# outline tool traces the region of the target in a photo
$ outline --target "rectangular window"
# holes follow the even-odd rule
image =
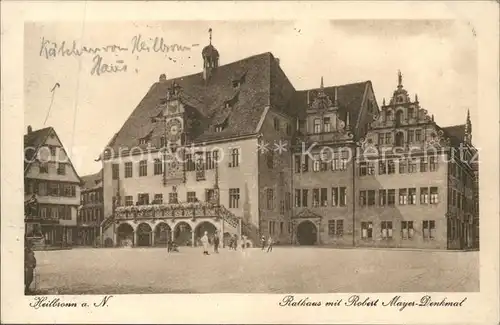
[[[285,211],[285,204],[284,200],[280,200],[280,214],[283,215],[284,215]]]
[[[359,202],[360,206],[366,206],[366,200],[367,202],[366,194],[366,190],[365,192],[364,190],[359,192]]]
[[[421,159],[420,157],[420,172],[427,172],[428,168],[428,162],[426,157],[422,157]]]
[[[382,133],[378,133],[378,145],[383,145],[384,143],[384,134]]]
[[[231,159],[229,166],[230,167],[238,167],[240,162],[240,155],[239,150],[238,148],[235,148],[231,149],[231,155],[230,159]]]
[[[267,209],[269,210],[273,210],[274,208],[274,190],[272,189],[267,189],[266,193],[267,201]]]
[[[278,131],[280,130],[280,123],[279,119],[275,117],[273,121],[274,127],[275,130]]]
[[[391,133],[385,133],[385,143],[387,144],[391,144],[392,142],[392,137]]]
[[[325,117],[323,120],[323,132],[330,132],[331,128],[330,119],[329,117]]]
[[[212,202],[214,200],[215,196],[215,190],[213,189],[206,189],[205,192],[205,202]]]
[[[381,190],[379,190],[379,205],[381,206],[385,206],[387,203],[387,191],[383,189]]]
[[[335,207],[339,205],[339,189],[335,187],[335,188],[330,189],[332,190],[332,206]]]
[[[238,208],[239,206],[240,193],[240,189],[238,188],[230,188],[229,191],[229,208]]]
[[[429,159],[429,170],[432,172],[437,170],[438,166],[437,160],[436,157],[432,156]]]
[[[403,239],[409,239],[413,238],[414,232],[413,225],[413,221],[402,221],[401,224],[401,235]]]
[[[303,207],[307,207],[308,205],[308,191],[307,189],[303,189],[302,192],[302,205]]]
[[[328,233],[330,237],[342,237],[343,235],[343,220],[328,220]]]
[[[307,172],[309,169],[309,156],[310,155],[306,154],[302,156],[304,157],[303,160],[303,166],[302,170],[303,172]]]
[[[362,231],[361,235],[362,239],[372,239],[373,237],[373,226],[372,222],[361,222],[361,231]]]
[[[294,158],[294,169],[295,173],[300,173],[301,171],[301,156],[299,155],[295,155]]]
[[[321,206],[325,207],[328,206],[327,192],[327,188],[321,188],[320,198],[321,200]]]
[[[319,199],[320,201],[320,196],[319,189],[313,189],[313,193],[312,191],[313,197],[313,207],[318,207],[320,202]]]
[[[366,176],[368,173],[368,169],[367,162],[360,162],[359,165],[359,176]]]
[[[125,204],[126,206],[130,206],[134,205],[133,198],[133,196],[125,196]]]
[[[332,171],[335,171],[340,170],[340,163],[339,158],[335,157],[332,160]]]
[[[388,160],[387,163],[387,173],[390,174],[395,174],[395,164],[394,160]]]
[[[186,154],[185,157],[185,170],[189,172],[190,171],[194,171],[195,169],[195,165],[193,159],[192,154]]]
[[[287,211],[291,209],[291,194],[290,192],[286,192],[285,195],[285,206]]]
[[[57,148],[54,146],[49,146],[50,153],[51,157],[55,158],[56,156],[56,152]]]
[[[138,205],[148,205],[149,203],[149,194],[145,193],[139,193],[138,196]]]
[[[395,204],[395,189],[389,189],[387,193],[388,193],[388,201],[387,201],[389,206],[394,206]]]
[[[416,173],[417,171],[417,161],[415,159],[411,159],[409,160],[408,171],[410,173]]]
[[[196,180],[199,181],[205,180],[205,163],[203,159],[203,155],[197,155],[196,160],[196,167],[195,165],[196,172]]]
[[[430,190],[430,203],[433,204],[438,204],[438,188],[436,187],[431,187]]]
[[[342,237],[343,235],[344,226],[343,224],[343,220],[336,220],[336,233],[337,237]]]
[[[170,193],[169,194],[169,204],[177,204],[178,202],[178,193],[174,192]]]
[[[406,173],[406,170],[407,164],[406,160],[405,160],[402,159],[398,161],[399,165],[399,173],[402,174]]]
[[[343,171],[347,170],[347,159],[345,158],[340,158],[340,170]]]
[[[370,161],[368,161],[367,164],[367,171],[368,175],[374,175],[375,173],[375,166],[374,162]]]
[[[422,225],[423,233],[423,238],[426,239],[431,239],[435,238],[435,221],[433,220],[424,220]]]
[[[126,162],[125,165],[125,178],[131,178],[133,174],[132,167],[132,162]]]
[[[368,190],[367,193],[367,202],[368,206],[372,206],[375,205],[375,190]]]
[[[420,204],[428,204],[429,202],[429,195],[428,188],[424,187],[422,188],[420,188]]]
[[[112,179],[115,180],[119,179],[119,164],[112,164]]]
[[[422,138],[421,129],[416,129],[415,132],[415,141],[417,142],[421,142],[422,140]]]
[[[46,162],[39,162],[39,171],[41,174],[48,173],[48,163]]]
[[[314,172],[318,172],[320,169],[320,158],[318,154],[314,154],[316,155],[313,155],[313,170]]]
[[[281,221],[280,224],[280,234],[283,234],[284,230],[283,232],[284,228],[284,222]]]
[[[407,203],[407,189],[399,189],[399,205],[406,205]]]
[[[205,169],[209,170],[215,168],[214,163],[212,157],[212,152],[206,152],[205,155]]]
[[[393,238],[393,228],[392,221],[382,221],[381,224],[381,235],[382,239],[389,240]]]
[[[416,203],[416,188],[409,188],[408,191],[408,204],[411,205],[415,205]]]
[[[313,130],[315,134],[321,133],[321,119],[314,119],[314,126]]]
[[[163,164],[162,160],[158,159],[155,159],[154,162],[154,175],[161,175],[163,172]]]
[[[335,220],[328,220],[328,232],[329,236],[333,237],[335,234]]]
[[[196,197],[196,192],[192,191],[188,191],[190,192],[187,192],[187,202],[190,203],[194,203],[198,201]]]
[[[386,165],[386,161],[384,160],[380,160],[379,163],[379,174],[382,175],[387,173]]]
[[[147,160],[143,160],[139,162],[139,177],[147,176]]]
[[[347,200],[347,196],[346,187],[340,187],[339,204],[341,206],[345,206],[347,205],[346,198]]]
[[[292,131],[291,126],[288,122],[286,125],[286,135],[291,135]]]
[[[295,207],[301,207],[301,190],[299,189],[295,189]]]
[[[153,204],[163,204],[163,194],[156,194],[155,193],[154,198]]]
[[[58,163],[57,172],[58,175],[65,175],[66,173],[66,165],[63,163]]]
[[[414,130],[408,130],[408,135],[407,133],[408,139],[408,143],[413,143],[414,141]]]

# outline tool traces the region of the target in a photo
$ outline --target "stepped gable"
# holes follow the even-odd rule
[[[335,98],[335,88],[337,88],[337,98],[339,117],[344,121],[346,120],[346,116],[348,111],[350,112],[350,126],[354,131],[361,111],[362,103],[366,88],[370,81],[366,81],[355,83],[322,88],[324,92],[333,102]],[[309,93],[309,103],[312,103],[317,96],[320,88],[297,91],[294,96],[294,100],[293,100],[296,113],[300,118],[306,118],[306,111],[309,107],[308,100],[308,91]]]

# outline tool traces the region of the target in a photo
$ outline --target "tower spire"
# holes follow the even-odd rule
[[[323,76],[321,76],[321,80],[320,87],[322,90],[324,87],[324,83]]]
[[[402,74],[400,70],[398,70],[398,88],[402,88]]]
[[[467,113],[467,115],[465,127],[465,141],[469,144],[471,143],[472,133],[472,127],[470,117],[470,112],[468,108]]]
[[[212,42],[212,28],[209,28],[208,33],[209,31],[209,43],[211,46]]]

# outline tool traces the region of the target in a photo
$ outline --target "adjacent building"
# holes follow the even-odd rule
[[[468,249],[478,246],[478,165],[472,161],[477,152],[472,143],[472,126],[468,115],[465,124],[451,127],[440,127],[427,111],[421,108],[417,96],[412,100],[402,84],[402,74],[398,73],[398,84],[388,103],[379,107],[370,81],[325,87],[322,77],[319,88],[296,91],[280,67],[279,60],[269,52],[224,65],[219,65],[219,53],[210,42],[202,51],[203,71],[197,74],[171,79],[162,74],[105,149],[100,158],[103,164],[104,220],[102,224],[103,240],[111,245],[149,246],[166,244],[169,240],[194,246],[205,231],[224,240],[231,236],[244,235],[254,242],[262,235],[271,236],[280,243],[309,245],[405,247],[447,249]]]
[[[99,172],[94,174],[83,176],[81,177],[83,184],[81,188],[81,204],[78,217],[78,235],[77,244],[83,246],[96,246],[100,245],[100,226],[104,219],[103,187],[102,184],[102,170]]]
[[[30,125],[24,137],[24,160],[25,222],[25,236],[31,240],[37,248],[52,247],[68,247],[73,245],[77,236],[77,210],[80,203],[80,185],[81,181],[70,160],[67,153],[54,129],[49,127],[34,131]]]

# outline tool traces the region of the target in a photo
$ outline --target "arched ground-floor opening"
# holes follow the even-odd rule
[[[307,220],[300,223],[297,228],[297,240],[300,245],[313,245],[317,244],[317,230],[318,232],[316,225],[312,222],[308,220]]]
[[[126,246],[130,247],[133,246],[134,242],[134,231],[132,226],[127,223],[121,223],[117,228],[117,245],[120,246]]]
[[[174,241],[177,245],[182,246],[191,246],[192,238],[192,231],[191,227],[188,223],[184,222],[181,222],[175,226],[174,233]]]
[[[217,230],[216,226],[211,223],[212,222],[205,221],[201,223],[195,228],[195,236],[196,246],[197,246],[201,245],[200,240],[206,231],[207,235],[210,240],[211,243],[213,243],[212,241],[214,237],[216,234]]]
[[[160,222],[155,228],[154,241],[154,246],[164,246],[166,247],[168,242],[171,238],[172,235],[170,226],[164,222]]]
[[[137,231],[137,246],[143,247],[146,246],[151,246],[152,244],[152,230],[150,225],[146,223],[143,223],[139,224],[136,231]]]

